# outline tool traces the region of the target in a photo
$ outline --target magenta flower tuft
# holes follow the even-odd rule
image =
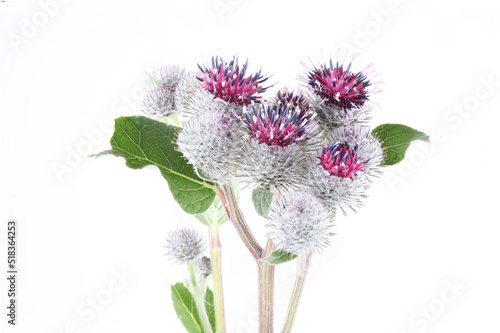
[[[283,106],[279,103],[275,105],[261,104],[258,108],[252,106],[253,112],[244,112],[245,119],[243,120],[250,132],[250,136],[258,141],[259,144],[264,143],[270,146],[278,146],[285,147],[293,143],[297,143],[303,140],[308,140],[307,134],[314,124],[311,120],[312,112],[305,112],[298,108],[291,108],[288,106]]]
[[[226,61],[219,57],[212,57],[211,66],[205,67],[197,65],[202,72],[202,76],[197,78],[203,82],[204,89],[213,96],[227,102],[239,105],[248,105],[253,102],[261,100],[261,96],[256,95],[264,92],[272,86],[264,87],[260,85],[269,78],[262,75],[260,70],[254,74],[246,76],[248,61],[240,68],[238,64],[238,59],[235,55],[230,61]]]
[[[319,165],[320,165],[333,176],[344,178],[350,178],[351,180],[356,176],[359,171],[363,171],[365,164],[369,161],[360,162],[357,152],[358,147],[357,145],[353,148],[346,143],[341,144],[339,141],[326,147],[324,146],[321,154],[318,158],[320,161]]]
[[[333,104],[346,110],[362,107],[369,97],[370,93],[369,87],[371,83],[364,70],[357,73],[351,72],[351,61],[346,68],[337,61],[334,67],[333,62],[330,58],[329,65],[324,64],[309,71],[305,80],[312,90],[314,94],[318,95],[322,100],[325,105]]]

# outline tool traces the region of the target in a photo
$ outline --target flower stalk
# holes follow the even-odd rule
[[[197,311],[199,315],[201,325],[204,333],[213,333],[212,328],[208,318],[207,312],[206,311],[204,298],[206,289],[206,285],[198,283],[195,275],[193,262],[192,261],[187,264],[190,282],[191,293],[193,297]]]
[[[214,292],[215,313],[216,325],[216,331],[219,333],[226,333],[225,322],[225,314],[223,292],[222,276],[221,259],[221,246],[219,238],[219,226],[214,220],[214,224],[210,228],[209,236],[210,244],[210,248],[212,269],[212,273]]]
[[[250,252],[253,258],[257,261],[262,257],[263,250],[262,248],[251,231],[238,205],[237,198],[232,185],[231,182],[226,182],[220,185],[222,192],[218,194],[225,208],[229,218],[235,227],[242,240]]]
[[[259,333],[273,333],[274,306],[274,266],[263,261],[260,259],[267,257],[275,250],[275,246],[271,239],[269,239],[265,249],[261,247],[249,228],[238,205],[234,189],[231,183],[225,183],[221,185],[222,192],[219,196],[226,209],[229,218],[233,223],[243,241],[256,261],[258,269],[258,302],[259,324]]]
[[[281,333],[290,333],[297,313],[300,300],[304,286],[311,257],[312,257],[312,253],[306,256],[299,256],[297,259],[298,270],[288,309],[287,312],[286,317]]]
[[[259,333],[273,333],[274,311],[274,276],[275,266],[263,261],[258,261],[258,302],[259,324]],[[275,250],[275,246],[272,240],[268,239],[267,245],[263,255],[264,258],[270,255]]]

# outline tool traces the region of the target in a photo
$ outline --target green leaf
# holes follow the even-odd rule
[[[275,265],[287,262],[292,260],[296,258],[297,256],[282,250],[276,250],[271,253],[268,257],[262,259],[262,261],[264,261],[270,264]]]
[[[212,291],[209,287],[207,287],[205,299],[205,306],[209,321],[211,325],[213,332],[214,333],[216,332],[215,311],[214,295]]]
[[[273,196],[273,195],[269,190],[263,189],[254,189],[252,192],[252,201],[254,205],[254,207],[256,211],[260,216],[267,217],[272,202]]]
[[[422,132],[416,130],[404,125],[396,124],[385,124],[377,127],[372,131],[372,135],[378,138],[382,143],[382,148],[386,156],[386,157],[382,165],[393,165],[402,161],[411,142],[415,140],[422,140],[430,143],[429,136]]]
[[[174,138],[177,128],[142,116],[134,116],[130,117],[122,117],[115,119],[115,130],[110,142],[113,148],[93,156],[112,155],[125,158],[127,166],[133,169],[140,169],[148,165],[157,166],[168,184],[174,198],[185,212],[192,214],[199,214],[205,211],[212,203],[214,199],[216,186],[205,181],[198,177],[192,167],[177,149]]]
[[[203,333],[203,330],[200,321],[198,312],[196,308],[195,303],[190,291],[181,283],[177,283],[171,286],[171,294],[174,307],[177,315],[186,329],[190,333]]]

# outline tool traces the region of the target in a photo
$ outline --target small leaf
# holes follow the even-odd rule
[[[177,149],[174,139],[176,127],[141,116],[134,116],[130,117],[122,117],[115,119],[115,130],[111,139],[112,148],[93,156],[97,157],[108,154],[125,158],[127,166],[133,169],[140,169],[148,165],[153,165],[159,168],[163,177],[167,180],[170,189],[174,198],[185,212],[192,214],[199,214],[205,211],[212,203],[214,199],[216,186],[199,178],[192,167]]]
[[[214,295],[212,291],[211,291],[209,287],[207,287],[205,299],[205,306],[209,321],[211,325],[213,332],[214,333],[216,332],[215,312]]]
[[[396,124],[385,124],[377,127],[372,131],[372,135],[380,140],[386,157],[382,165],[393,165],[402,161],[411,142],[415,140],[420,140],[430,142],[429,136],[422,132],[416,130],[404,125]]]
[[[181,283],[177,283],[171,286],[171,294],[174,307],[177,315],[186,329],[190,333],[203,333],[203,330],[200,321],[198,312],[196,308],[195,303],[190,291]]]
[[[208,226],[217,225],[221,225],[229,220],[225,209],[221,201],[217,196],[215,198],[212,204],[206,211],[201,214],[194,215],[198,220],[202,223]]]
[[[254,207],[257,213],[261,216],[266,217],[269,213],[269,209],[271,205],[273,197],[273,195],[269,190],[263,189],[254,189],[252,192],[252,201],[254,205]]]
[[[282,250],[276,250],[271,253],[268,257],[262,259],[262,261],[264,261],[272,265],[275,265],[287,262],[292,260],[296,258],[297,256]]]

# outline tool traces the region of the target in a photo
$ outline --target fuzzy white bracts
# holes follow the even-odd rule
[[[147,94],[142,103],[142,111],[147,115],[156,118],[166,118],[175,114],[177,110],[176,109],[175,94],[178,86],[185,74],[185,70],[177,66],[163,66],[156,69],[147,75],[145,82],[145,89]]]
[[[295,192],[285,196],[276,202],[276,203],[270,210],[268,218],[269,222],[267,226],[270,238],[273,240],[277,248],[295,255],[306,255],[312,252],[316,252],[330,243],[328,238],[332,235],[329,230],[331,225],[332,218],[330,213],[317,198],[310,194],[305,192]]]
[[[366,123],[370,120],[372,108],[370,105],[366,105],[361,108],[355,108],[348,110],[346,110],[334,104],[327,105],[318,97],[312,97],[312,105],[317,115],[319,125],[324,131],[328,131],[338,127],[356,123]]]
[[[169,260],[179,264],[185,264],[201,257],[206,248],[205,242],[203,237],[197,230],[189,228],[180,228],[172,231],[166,239],[166,246],[163,246],[168,250],[165,254]]]
[[[302,182],[302,189],[312,194],[320,200],[324,205],[330,209],[333,214],[341,210],[345,215],[349,209],[353,211],[362,206],[362,200],[366,197],[365,193],[370,183],[367,176],[364,172],[360,172],[352,178],[343,178],[331,175],[322,165],[318,164],[318,158],[320,155],[319,153],[312,156],[309,161],[305,175]]]
[[[238,169],[238,176],[245,182],[254,188],[265,188],[282,192],[286,192],[298,188],[299,182],[303,176],[303,172],[307,161],[307,156],[304,148],[297,144],[292,144],[286,147],[276,146],[270,146],[264,143],[259,144],[254,138],[246,138],[243,143],[240,161]]]
[[[243,115],[242,111],[243,107],[239,105],[226,102],[216,98],[212,95],[203,89],[203,83],[197,78],[196,73],[189,73],[182,79],[177,87],[175,94],[175,101],[177,109],[185,115],[189,117],[194,117],[203,113],[216,112],[220,112],[232,117],[234,116],[233,112],[241,116]]]
[[[210,181],[221,182],[234,173],[239,156],[241,140],[240,123],[231,117],[220,112],[211,113],[207,112],[193,118],[184,124],[178,135],[177,142],[178,147],[185,157],[194,167],[198,172],[201,177]]]
[[[338,141],[342,143],[346,142],[349,146],[353,147],[358,146],[357,153],[362,161],[366,161],[363,171],[369,175],[376,176],[381,173],[380,166],[384,159],[384,153],[380,141],[371,134],[369,128],[360,124],[353,124],[355,125],[338,127],[331,131],[327,138],[326,142],[334,142]]]

